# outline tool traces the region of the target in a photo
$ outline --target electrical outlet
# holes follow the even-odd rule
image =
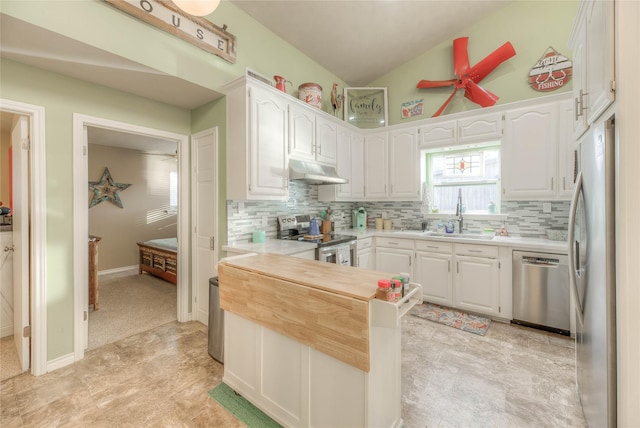
[[[266,227],[268,224],[268,217],[266,216],[262,216],[262,227]]]
[[[238,214],[240,214],[244,213],[245,206],[244,202],[238,202]]]
[[[381,217],[384,219],[388,218],[387,217],[387,213],[388,212],[385,211],[381,212]]]
[[[543,203],[543,213],[551,213],[551,203],[547,202],[548,203]]]

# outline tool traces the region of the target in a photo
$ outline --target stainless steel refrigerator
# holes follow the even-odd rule
[[[569,266],[572,291],[576,308],[576,362],[578,391],[588,425],[593,428],[616,427],[616,370],[615,243],[615,120],[611,118],[595,125],[581,140],[579,146],[579,171],[576,181],[576,188],[571,204],[569,224]]]

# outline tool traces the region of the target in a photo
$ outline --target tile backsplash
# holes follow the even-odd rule
[[[287,214],[302,214],[317,215],[331,206],[336,231],[352,227],[351,211],[363,206],[368,212],[368,227],[373,228],[375,218],[386,214],[387,218],[392,219],[396,228],[418,228],[423,219],[421,202],[368,201],[364,202],[318,202],[317,197],[317,185],[311,185],[297,181],[289,181],[289,199],[285,201],[227,201],[228,235],[228,243],[250,242],[253,230],[265,230],[268,238],[275,238],[277,227],[277,216]],[[506,226],[510,235],[526,237],[544,238],[548,227],[567,229],[570,201],[551,201],[551,213],[543,213],[543,201],[508,201],[501,204],[501,213],[507,215]],[[465,219],[465,229],[469,232],[479,232],[488,227],[498,230],[502,225],[502,220],[478,220],[468,215]],[[434,229],[440,220],[430,220],[429,225],[430,229]]]

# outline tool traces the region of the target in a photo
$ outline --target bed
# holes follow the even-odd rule
[[[178,270],[177,261],[177,238],[166,238],[162,239],[156,239],[137,243],[139,250],[139,274],[146,272],[154,276],[161,278],[174,284],[174,286],[177,282],[177,274]]]

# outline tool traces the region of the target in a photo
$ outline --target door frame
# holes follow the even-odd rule
[[[78,113],[73,113],[73,201],[74,231],[73,235],[74,249],[73,259],[74,275],[74,362],[84,358],[88,320],[88,247],[87,243],[88,235],[88,165],[86,131],[87,126],[109,129],[157,138],[162,138],[176,141],[178,146],[178,176],[179,182],[177,224],[178,249],[177,304],[177,321],[182,322],[190,321],[191,316],[189,309],[189,277],[190,271],[189,236],[189,136]]]
[[[46,170],[45,117],[45,107],[5,99],[0,99],[0,110],[11,113],[29,117],[30,153],[29,157],[30,197],[29,202],[31,211],[29,216],[30,236],[29,240],[30,252],[30,292],[31,344],[30,359],[31,373],[36,376],[45,374],[47,370],[47,292],[46,287],[47,265],[47,237]]]

